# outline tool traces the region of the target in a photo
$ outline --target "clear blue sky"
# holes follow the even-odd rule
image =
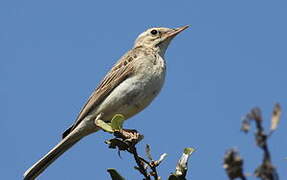
[[[269,144],[272,151],[273,162],[277,166],[282,180],[287,178],[286,168],[287,144],[286,140],[287,84],[287,2],[282,0],[240,0],[144,1],[43,1],[29,0],[25,1],[3,0],[0,4],[0,100],[1,118],[0,179],[20,179],[24,171],[35,162],[59,141],[62,133],[74,120],[81,107],[104,75],[118,58],[131,48],[137,35],[146,29],[155,26],[175,27],[188,24],[193,26],[174,39],[166,54],[168,69],[166,83],[161,93],[150,107],[124,124],[128,128],[135,128],[145,135],[145,140],[138,146],[142,154],[146,143],[151,145],[154,156],[158,158],[161,153],[168,153],[168,157],[158,170],[163,177],[174,171],[175,165],[184,147],[189,146],[195,147],[197,151],[190,160],[188,179],[227,179],[222,166],[222,158],[226,150],[231,147],[237,147],[245,158],[245,172],[252,172],[261,160],[261,151],[256,147],[252,133],[246,136],[239,131],[241,117],[255,106],[261,107],[268,127],[272,108],[275,102],[281,102],[283,109],[283,118],[278,130],[272,137]],[[40,179],[46,180],[57,179],[109,179],[106,168],[115,168],[128,179],[140,179],[138,173],[132,169],[134,162],[128,154],[122,152],[122,160],[118,157],[116,151],[108,149],[103,142],[112,136],[101,132],[87,137],[67,152],[43,173]]]

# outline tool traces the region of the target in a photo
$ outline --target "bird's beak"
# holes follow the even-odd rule
[[[170,30],[171,31],[166,32],[165,36],[167,36],[164,38],[171,38],[175,37],[175,36],[189,27],[189,25],[185,25],[187,26],[184,26]]]

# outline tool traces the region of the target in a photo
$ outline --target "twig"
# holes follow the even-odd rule
[[[146,160],[138,154],[136,146],[136,144],[144,137],[135,130],[123,129],[118,130],[120,131],[115,131],[114,134],[115,138],[114,138],[110,140],[106,141],[110,148],[118,148],[119,151],[126,151],[132,154],[136,162],[137,166],[135,167],[145,178],[145,180],[151,180],[151,176],[156,180],[160,179],[158,175],[156,167],[160,164],[158,163],[154,163],[157,162],[152,160],[151,162],[150,162]],[[150,174],[149,172],[148,174],[147,168],[148,166],[151,170]]]
[[[112,119],[111,122],[106,122],[100,119],[100,115],[96,118],[95,122],[98,127],[105,131],[114,134],[115,138],[105,141],[105,143],[109,145],[109,148],[118,149],[118,153],[120,156],[120,151],[126,151],[132,154],[135,160],[137,165],[135,169],[139,171],[145,178],[144,180],[151,180],[151,176],[155,180],[159,180],[161,179],[157,172],[157,168],[167,155],[166,153],[162,154],[158,160],[153,160],[151,153],[151,150],[149,145],[146,146],[146,155],[150,161],[146,160],[139,155],[137,151],[136,144],[143,139],[143,135],[139,134],[136,130],[123,129],[124,116],[120,114],[116,114]],[[169,179],[184,180],[187,172],[187,162],[190,156],[194,150],[193,148],[185,148],[183,154],[178,163],[176,167],[176,172],[169,177]],[[114,169],[110,169],[108,170],[113,180],[123,180],[119,173]],[[148,167],[151,170],[148,174]]]
[[[138,167],[137,170],[139,170],[141,174],[143,174],[146,179],[146,180],[150,180],[150,176],[147,172],[147,170],[144,165],[144,163],[147,163],[141,159],[143,159],[144,158],[140,158],[137,152],[137,150],[135,146],[131,146],[128,150],[128,153],[129,151],[132,155],[133,153],[133,156],[136,162]]]
[[[242,129],[244,132],[248,132],[250,128],[250,122],[254,121],[256,125],[256,131],[255,135],[256,143],[259,148],[263,150],[263,159],[262,163],[255,171],[255,175],[263,180],[279,180],[279,177],[275,167],[272,165],[270,152],[268,146],[267,141],[270,136],[275,129],[276,129],[279,122],[280,117],[281,113],[281,108],[279,104],[275,104],[272,117],[271,120],[271,124],[269,136],[265,133],[264,128],[262,124],[263,120],[261,113],[261,110],[258,108],[253,108],[250,113],[248,113],[243,121],[241,130]]]

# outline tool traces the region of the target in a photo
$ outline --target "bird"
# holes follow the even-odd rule
[[[174,37],[189,27],[188,25],[176,28],[156,27],[147,29],[136,38],[133,48],[123,55],[114,65],[95,89],[78,115],[75,122],[63,133],[61,141],[52,149],[24,173],[24,180],[29,180],[34,179],[40,175],[43,171],[61,155],[83,138],[90,134],[97,132],[101,129],[95,122],[98,117],[105,122],[110,122],[113,117],[117,114],[122,114],[126,120],[140,112],[148,106],[159,93],[163,86],[166,74],[166,64],[164,56],[167,48]]]

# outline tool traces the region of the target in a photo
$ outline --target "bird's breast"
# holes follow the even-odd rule
[[[163,59],[159,58],[157,59],[149,59],[148,62],[141,62],[137,64],[135,73],[120,84],[113,90],[110,94],[101,104],[97,109],[97,113],[103,113],[103,120],[110,121],[112,117],[116,114],[123,114],[125,117],[127,119],[141,111],[150,104],[160,91],[164,83],[165,75],[165,64]]]

